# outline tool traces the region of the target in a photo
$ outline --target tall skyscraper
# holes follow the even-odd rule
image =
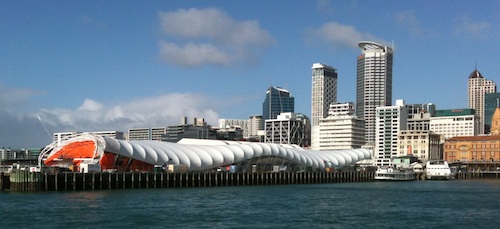
[[[318,133],[319,129],[319,119],[327,117],[330,104],[333,104],[337,102],[337,74],[336,69],[330,66],[319,63],[314,63],[312,67],[312,99],[311,106],[312,104],[311,119],[311,148],[316,150],[318,146],[319,137]]]
[[[374,42],[366,41],[361,41],[358,45],[362,52],[362,54],[357,57],[357,73],[356,106],[356,116],[365,120],[365,140],[367,144],[374,144],[375,138],[376,107],[390,106],[392,102],[392,76],[393,54],[392,48]]]
[[[479,120],[479,134],[485,133],[485,124],[490,125],[487,123],[485,123],[485,94],[490,93],[496,93],[496,85],[493,81],[485,79],[481,74],[476,68],[470,75],[468,81],[468,106],[476,111],[476,115],[478,116]]]
[[[289,112],[294,112],[294,97],[292,97],[289,91],[279,87],[275,87],[271,86],[266,92],[266,98],[263,104],[263,116],[264,120],[271,119],[276,119],[280,113]]]

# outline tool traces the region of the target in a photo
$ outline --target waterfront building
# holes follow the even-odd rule
[[[362,54],[357,57],[357,72],[356,95],[356,116],[365,120],[365,140],[367,144],[373,144],[376,139],[376,107],[391,106],[392,100],[392,77],[393,55],[393,49],[389,47],[374,42],[366,41],[361,41],[358,45],[362,52]]]
[[[233,141],[190,139],[185,138],[176,143],[168,142],[160,142],[148,140],[138,141],[129,141],[113,139],[85,133],[74,138],[63,141],[60,146],[55,142],[45,147],[40,156],[44,164],[49,167],[55,167],[71,169],[78,171],[80,165],[84,160],[98,165],[103,171],[110,170],[123,172],[130,171],[152,171],[157,166],[182,166],[185,171],[214,171],[222,167],[237,167],[235,171],[248,172],[253,171],[254,165],[261,168],[272,168],[264,171],[273,171],[277,165],[278,171],[297,171],[301,168],[307,168],[311,171],[323,171],[340,168],[351,165],[360,160],[370,158],[371,154],[369,150],[361,149],[334,151],[320,151],[306,150],[295,145],[264,143],[257,143],[241,141]],[[59,160],[64,156],[66,160]]]
[[[277,119],[269,119],[265,120],[265,143],[286,144],[294,144],[298,145],[302,147],[308,147],[310,142],[309,135],[308,127],[309,119],[304,115],[289,112],[278,114]]]
[[[38,157],[42,149],[38,148],[20,149],[0,148],[0,172],[9,173],[16,169],[18,170],[22,169],[23,171],[32,166],[36,166],[38,162]],[[57,144],[58,144],[58,141],[53,141]]]
[[[468,107],[475,110],[477,115],[479,124],[478,127],[478,134],[485,134],[485,118],[484,120],[485,114],[485,94],[490,93],[496,93],[496,85],[493,81],[485,79],[481,74],[476,68],[470,75],[468,81]]]
[[[318,149],[319,139],[318,130],[319,132],[319,119],[327,117],[330,104],[333,104],[337,102],[337,74],[336,69],[330,66],[324,64],[318,63],[314,63],[312,67],[312,89],[311,104],[312,108],[311,113],[311,149]]]
[[[491,135],[473,136],[464,136],[454,137],[447,139],[444,145],[444,160],[451,162],[460,162],[469,166],[472,170],[479,169],[488,171],[493,170],[497,170],[497,164],[488,162],[496,162],[500,161],[500,108],[497,107],[492,118]],[[476,163],[480,161],[480,164]]]
[[[481,136],[459,136],[450,138],[445,141],[444,146],[444,160],[451,162],[490,162],[494,161],[496,162],[500,161],[500,135],[485,135]]]
[[[265,100],[263,104],[263,116],[264,120],[271,119],[276,119],[280,113],[289,112],[294,112],[294,97],[292,97],[289,91],[279,87],[270,86],[266,92],[266,96]]]
[[[320,119],[319,126],[319,139],[318,150],[330,150],[353,149],[360,148],[365,144],[364,139],[364,121],[356,116],[354,110],[354,105],[351,101],[347,103],[331,104],[327,117]]]
[[[484,120],[485,132],[483,133],[487,134],[490,133],[491,124],[492,120],[492,117],[497,107],[500,107],[500,93],[488,93],[485,95],[484,108]]]
[[[407,112],[403,100],[397,100],[395,106],[384,106],[376,108],[376,130],[374,156],[374,166],[389,166],[391,163],[391,158],[398,156],[398,133],[402,130],[406,130],[407,126]]]
[[[450,110],[436,110],[436,116],[430,118],[430,130],[437,134],[442,135],[442,138],[446,139],[457,136],[473,136],[479,134],[478,128],[479,124],[479,120],[475,113],[474,109],[452,109]]]
[[[428,160],[443,160],[443,155],[442,146],[440,140],[440,135],[432,132],[428,130],[400,130],[398,134],[398,156],[404,156],[410,154],[424,162]]]

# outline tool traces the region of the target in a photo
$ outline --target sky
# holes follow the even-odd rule
[[[476,67],[485,78],[500,83],[499,64],[500,42],[500,1],[429,0],[415,1],[388,0],[384,1],[287,1],[125,1],[23,1],[0,1],[0,147],[23,148],[38,148],[50,144],[53,132],[78,131],[103,131],[114,130],[127,132],[130,128],[157,127],[180,124],[182,116],[204,118],[208,124],[216,126],[219,118],[242,119],[261,114],[266,91],[269,86],[278,86],[289,90],[295,98],[295,112],[311,115],[311,68],[313,63],[323,63],[336,68],[338,73],[338,102],[356,102],[356,57],[362,53],[357,45],[360,40],[374,41],[394,48],[393,81],[393,100],[403,99],[408,103],[435,103],[438,109],[467,108],[467,78]]]

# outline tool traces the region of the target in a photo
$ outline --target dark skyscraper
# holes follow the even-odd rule
[[[283,112],[294,112],[294,97],[292,97],[289,91],[279,87],[270,86],[266,93],[266,98],[263,104],[263,120],[270,119],[276,119],[279,114]]]

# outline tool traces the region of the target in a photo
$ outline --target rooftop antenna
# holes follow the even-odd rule
[[[40,117],[41,116],[37,116],[37,118],[40,122],[44,129],[48,135],[51,142],[53,140],[52,137],[52,136],[48,130]]]

